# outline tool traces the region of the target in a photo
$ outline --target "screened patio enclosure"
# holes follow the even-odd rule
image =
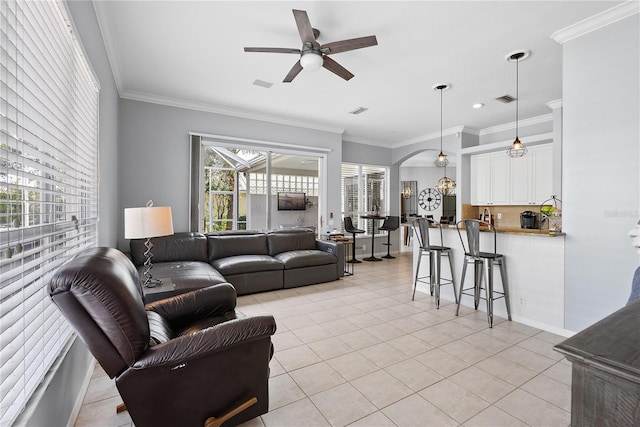
[[[201,175],[202,184],[199,205],[202,211],[200,230],[205,233],[226,230],[270,230],[280,228],[303,227],[316,228],[318,220],[318,202],[319,190],[318,167],[319,159],[315,157],[209,145],[203,145]],[[304,202],[295,210],[285,210],[278,206],[278,196],[296,194]]]

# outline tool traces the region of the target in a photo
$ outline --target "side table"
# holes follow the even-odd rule
[[[152,287],[143,287],[144,304],[149,303],[173,296],[175,295],[175,291],[176,287],[170,278],[159,278],[163,281],[160,286]]]
[[[354,269],[354,263],[349,262],[352,256],[352,249],[351,247],[354,243],[352,239],[344,237],[343,233],[338,235],[334,234],[329,239],[340,243],[345,246],[344,257],[344,261],[345,265],[344,270],[344,275],[349,276],[353,275]]]

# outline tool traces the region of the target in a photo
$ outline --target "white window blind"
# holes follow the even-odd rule
[[[357,165],[343,163],[342,168],[342,215],[351,217],[353,222],[357,228],[365,229],[366,233],[369,234],[373,231],[371,221],[366,221],[360,217],[360,214],[377,211],[381,214],[386,214],[389,209],[389,204],[387,198],[387,188],[388,172],[386,167],[367,165]]]
[[[55,270],[74,255],[97,244],[98,199],[97,195],[98,95],[97,84],[75,38],[63,3],[59,1],[0,0],[0,399],[0,426],[8,426],[14,422],[72,335],[71,329],[49,298],[47,284]]]

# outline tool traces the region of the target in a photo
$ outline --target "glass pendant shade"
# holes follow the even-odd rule
[[[448,165],[450,163],[449,162],[446,155],[441,151],[440,153],[434,162],[435,166],[440,167],[444,167]]]

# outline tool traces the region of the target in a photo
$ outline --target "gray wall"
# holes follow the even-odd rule
[[[640,203],[640,158],[639,145],[640,113],[639,58],[640,46],[638,14],[567,42],[563,46],[563,231],[567,232],[565,251],[565,328],[574,331],[580,330],[623,306],[629,295],[633,273],[639,262],[638,256],[631,247],[628,232],[638,220]]]
[[[434,188],[439,180],[443,177],[444,169],[435,167],[408,167],[400,166],[400,181],[417,181],[417,188],[418,194],[426,188]],[[422,209],[418,204],[418,215],[433,215],[434,219],[439,220],[442,215],[442,201],[440,206],[433,211],[429,211]],[[455,179],[456,175],[456,167],[447,167],[447,176],[451,178]]]
[[[343,162],[348,163],[370,165],[387,166],[391,166],[391,156],[392,150],[388,148],[357,143],[353,142],[344,141],[341,146]]]
[[[311,148],[324,148],[332,150],[327,155],[329,192],[340,188],[340,174],[342,158],[341,134],[211,113],[123,99],[120,104],[120,144],[117,170],[120,177],[119,210],[129,207],[142,206],[151,198],[157,206],[171,206],[175,231],[187,231],[189,227],[189,184],[190,174],[189,151],[189,132],[196,132],[281,143],[307,146]],[[329,197],[325,210],[319,213],[326,222],[329,212],[340,212],[340,197]],[[124,241],[122,218],[120,214],[120,223],[117,234],[118,248],[128,250],[128,241]]]

